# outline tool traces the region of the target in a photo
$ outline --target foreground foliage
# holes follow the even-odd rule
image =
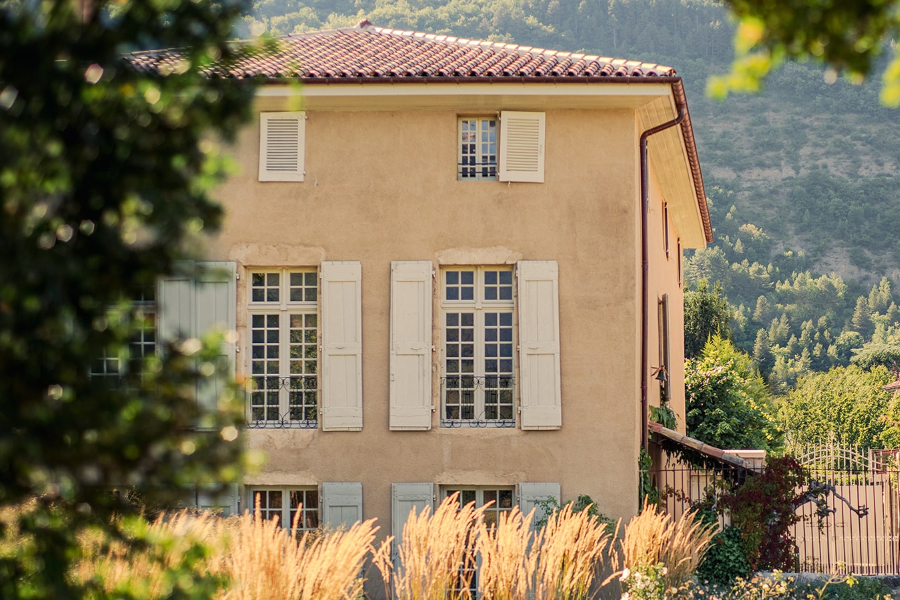
[[[135,489],[156,500],[172,501],[204,481],[215,487],[239,478],[241,446],[237,439],[241,411],[234,404],[236,389],[225,386],[216,413],[201,414],[193,394],[200,381],[216,374],[217,341],[188,340],[164,349],[164,358],[129,355],[130,344],[141,331],[153,327],[152,317],[131,300],[150,297],[159,277],[173,272],[176,261],[188,258],[192,238],[217,229],[223,213],[207,194],[222,177],[223,161],[215,140],[230,140],[249,115],[252,86],[201,77],[201,70],[213,60],[228,60],[241,50],[228,44],[232,21],[245,7],[239,2],[178,2],[135,0],[115,3],[48,1],[0,3],[0,480],[0,507],[38,498],[12,525],[30,541],[29,549],[0,556],[0,597],[11,599],[102,597],[104,593],[92,579],[75,584],[66,576],[79,557],[78,535],[97,524],[119,527],[109,516],[130,507],[111,488]],[[187,60],[164,77],[150,77],[125,66],[124,53],[150,47],[184,47]],[[202,596],[204,585],[178,581],[181,597]],[[100,362],[107,377],[91,377]]]

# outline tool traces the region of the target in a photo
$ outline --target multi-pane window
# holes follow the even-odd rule
[[[500,514],[511,511],[514,505],[514,492],[512,487],[455,487],[443,488],[443,497],[448,498],[456,494],[461,507],[471,503],[477,508],[486,507],[484,514],[484,522],[489,528],[498,525]],[[460,577],[455,591],[459,593],[469,593],[471,598],[476,598],[478,566],[474,556],[470,556],[467,562],[460,571]]]
[[[317,529],[319,525],[319,498],[317,489],[312,488],[308,489],[254,489],[251,494],[252,510],[259,508],[262,518],[272,520],[276,519],[282,527],[290,527],[295,531],[305,531]]]
[[[317,313],[318,283],[316,271],[276,270],[251,272],[249,287],[250,372],[253,386],[250,395],[250,421],[252,426],[288,426],[316,428],[318,420],[318,317]]]
[[[459,137],[458,180],[497,180],[498,118],[470,118],[459,118]]]
[[[156,354],[157,338],[156,297],[156,290],[154,285],[142,290],[134,302],[135,314],[137,321],[137,329],[129,345],[129,368],[134,372],[146,372],[148,358]]]
[[[508,267],[452,267],[442,271],[443,366],[442,389],[443,395],[442,426],[472,425],[476,426],[515,427],[514,401],[513,314],[514,302],[512,269]]]
[[[132,315],[134,319],[134,334],[128,344],[127,349],[117,352],[110,349],[104,350],[102,354],[93,360],[90,369],[90,377],[97,378],[119,379],[125,376],[127,372],[140,374],[146,372],[148,358],[156,354],[157,347],[156,291],[153,285],[138,291],[131,301]]]
[[[104,350],[102,354],[91,362],[90,378],[119,378],[122,374],[121,363],[121,359],[120,355],[109,350]]]

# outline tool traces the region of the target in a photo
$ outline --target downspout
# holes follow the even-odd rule
[[[645,451],[649,451],[649,409],[648,390],[649,368],[648,361],[649,299],[648,221],[649,201],[649,176],[647,147],[648,137],[681,123],[686,116],[686,109],[683,105],[675,119],[659,125],[643,132],[640,137],[641,210],[642,266],[642,319],[641,342],[641,446]]]

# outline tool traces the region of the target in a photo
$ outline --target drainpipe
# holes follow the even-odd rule
[[[642,267],[642,319],[641,342],[641,447],[648,452],[649,438],[648,432],[649,424],[649,411],[648,388],[649,371],[648,358],[649,300],[648,221],[649,199],[649,179],[647,143],[650,136],[677,125],[683,121],[686,115],[686,108],[682,106],[676,118],[645,131],[640,136],[641,211]]]

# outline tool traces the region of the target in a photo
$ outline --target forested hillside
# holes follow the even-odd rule
[[[900,345],[900,296],[893,291],[900,278],[900,238],[894,233],[900,218],[900,112],[878,106],[879,80],[855,86],[812,65],[790,64],[770,77],[763,93],[716,102],[704,96],[708,76],[726,73],[732,57],[733,26],[723,5],[709,0],[609,0],[602,2],[552,0],[260,0],[238,33],[247,36],[266,30],[274,35],[354,25],[365,17],[376,25],[656,62],[673,66],[685,80],[717,241],[688,259],[684,273],[692,286],[702,278],[720,282],[735,311],[735,342],[753,354],[777,391],[793,385],[798,374],[845,364],[868,342],[867,354],[890,364],[893,354],[884,352],[884,346]]]

